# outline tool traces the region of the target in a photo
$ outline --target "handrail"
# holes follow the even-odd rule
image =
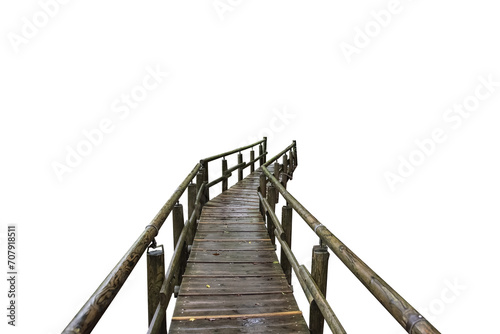
[[[374,296],[406,331],[411,334],[439,334],[440,332],[431,324],[404,299],[384,281],[355,254],[321,223],[297,200],[291,195],[281,183],[266,167],[296,145],[295,142],[278,155],[262,165],[262,170],[266,176],[286,200],[288,204],[294,209],[318,236],[323,244],[327,245],[344,264],[361,282]]]
[[[135,242],[88,300],[61,334],[83,334],[90,333],[103,315],[125,282],[146,249],[158,233],[162,225],[185,190],[200,169],[202,164],[198,163],[179,186],[170,198],[164,205]]]
[[[239,177],[243,170],[259,159],[264,163],[267,152],[267,138],[252,144],[207,158],[201,160],[183,181],[134,243],[66,327],[61,334],[87,334],[91,332],[107,309],[150,244],[152,244],[164,222],[190,183],[197,177],[198,191],[196,195],[195,207],[187,223],[182,229],[169,267],[160,291],[159,303],[151,323],[158,327],[164,316],[158,311],[165,310],[168,304],[167,298],[170,298],[169,290],[171,286],[171,280],[177,269],[179,259],[183,246],[190,231],[194,226],[201,212],[201,208],[208,199],[208,189],[215,184],[230,177],[232,171],[239,169]],[[251,155],[252,160],[249,164],[240,161],[237,165],[225,171],[222,177],[208,184],[208,162],[239,152],[239,161],[241,157],[241,151],[251,148],[260,144],[258,159],[252,159],[254,154],[252,150]]]
[[[307,281],[312,279],[309,273],[305,267],[300,265],[288,244],[283,240],[285,234],[277,216],[272,209],[268,201],[264,198],[260,192],[258,192],[258,196],[266,211],[270,216],[275,228],[275,234],[292,267],[309,303],[316,302],[330,328],[334,334],[344,334],[346,333],[338,319],[328,303],[325,297],[322,295],[317,286]]]
[[[201,160],[202,163],[207,162],[207,163],[214,160],[221,158],[240,152],[249,148],[253,148],[253,147],[263,143],[265,144],[267,143],[267,139],[265,136],[264,139],[249,145],[236,149],[223,153],[213,156],[206,158]]]

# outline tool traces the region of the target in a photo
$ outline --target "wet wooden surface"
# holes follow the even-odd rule
[[[275,253],[274,247],[271,243],[264,220],[259,210],[259,202],[257,194],[259,183],[260,170],[257,170],[220,195],[209,201],[203,209],[173,315],[169,333],[309,333],[307,325],[301,313]]]

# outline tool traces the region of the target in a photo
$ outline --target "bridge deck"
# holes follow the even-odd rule
[[[300,311],[280,265],[266,228],[264,220],[259,210],[259,200],[256,190],[259,184],[260,168],[223,193],[211,200],[204,206],[175,307],[169,333],[245,333],[252,332],[299,333],[309,333],[307,325]]]

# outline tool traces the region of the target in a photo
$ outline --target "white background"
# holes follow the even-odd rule
[[[11,33],[21,34],[24,16],[29,19],[41,9],[36,0],[1,2],[0,15],[2,33],[0,70],[1,100],[0,228],[3,235],[1,257],[5,259],[5,233],[7,224],[18,224],[18,327],[6,326],[6,281],[2,278],[0,296],[2,333],[60,333],[200,158],[228,150],[267,134],[271,156],[296,139],[300,164],[288,189],[324,224],[443,333],[492,333],[498,313],[498,202],[500,198],[499,122],[500,88],[454,131],[441,119],[446,110],[475,92],[480,75],[500,80],[498,32],[500,28],[497,3],[487,0],[459,1],[401,0],[402,11],[348,63],[339,46],[341,42],[353,43],[356,27],[362,28],[373,19],[369,13],[387,8],[389,1],[235,1],[222,20],[210,1],[70,1],[16,53],[7,36]],[[328,294],[331,305],[348,333],[373,333],[396,334],[405,332],[333,254],[330,263]],[[144,256],[93,333],[144,333],[147,325],[145,260]],[[396,172],[399,155],[406,157],[416,148],[414,140],[428,138],[436,126],[445,129],[449,139],[392,193],[383,175],[387,171]],[[84,137],[81,131],[95,128],[103,118],[112,118],[116,128],[60,183],[50,164],[65,161],[67,145],[74,148]],[[112,102],[142,82],[148,66],[168,71],[170,76],[122,121],[111,109]],[[293,248],[300,262],[309,266],[311,249],[318,239],[295,214]],[[171,252],[170,216],[157,239]],[[299,304],[308,320],[308,308],[296,279],[294,285]],[[295,116],[284,123],[275,122],[275,111],[285,109]],[[446,290],[448,280],[467,287],[456,295]],[[5,260],[0,260],[2,273],[6,272]]]

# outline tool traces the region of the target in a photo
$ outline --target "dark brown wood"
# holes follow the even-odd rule
[[[263,156],[264,152],[263,154],[263,147],[261,143],[259,146],[259,156],[261,156],[260,163],[259,165],[262,166],[265,162],[265,156]]]
[[[197,187],[196,184],[192,183],[188,185],[188,219],[190,218],[194,210],[196,197],[196,191]]]
[[[284,240],[291,249],[292,247],[292,217],[293,211],[290,206],[282,206],[282,226],[284,234]],[[292,274],[292,267],[283,249],[282,248],[280,258],[282,267],[286,277],[289,284],[291,284]]]
[[[243,168],[239,168],[238,171],[238,181],[241,181],[243,178]],[[244,163],[243,162],[243,158],[241,153],[239,153],[237,157],[238,164]]]
[[[255,153],[253,149],[250,152],[250,159],[251,163],[250,167],[250,171],[252,174],[255,170],[255,163],[254,161],[255,157]]]
[[[266,332],[274,328],[281,333],[309,333],[308,329],[295,301],[292,291],[280,265],[259,208],[260,203],[257,191],[260,181],[261,170],[256,170],[229,189],[207,202],[202,211],[177,300],[170,328],[170,333],[211,333],[246,332],[246,329],[256,332]],[[248,327],[241,327],[242,320],[256,318]]]
[[[222,176],[225,176],[228,168],[227,164],[227,160],[225,159],[223,159],[222,162]],[[227,190],[228,188],[228,180],[226,177],[222,182],[222,190],[223,192]]]
[[[184,221],[183,208],[182,204],[178,203],[177,202],[173,209],[172,215],[173,229],[173,248],[175,251],[175,247],[184,227]]]
[[[165,272],[165,263],[163,246],[160,246],[155,249],[147,251],[147,271],[148,305],[148,327],[153,319],[157,307],[160,301],[159,296],[160,296],[159,292],[163,283]],[[167,334],[166,327],[166,319],[165,316],[162,322],[161,322],[158,334]]]
[[[281,182],[286,189],[287,186],[289,169],[288,166],[288,163],[287,154],[284,154],[282,160],[283,158],[283,168],[281,176]]]
[[[312,256],[311,275],[322,294],[326,297],[327,285],[329,252],[327,247],[321,246],[313,246]],[[310,304],[310,314],[309,327],[312,334],[323,334],[324,326],[324,318],[316,302]]]
[[[270,210],[273,212],[275,211],[276,199],[276,188],[272,185],[268,186],[267,200],[270,206]],[[269,213],[268,211],[266,214],[267,220],[266,218],[267,223],[269,238],[270,238],[273,245],[275,245],[276,241],[275,240],[275,234],[274,232],[275,228]]]

